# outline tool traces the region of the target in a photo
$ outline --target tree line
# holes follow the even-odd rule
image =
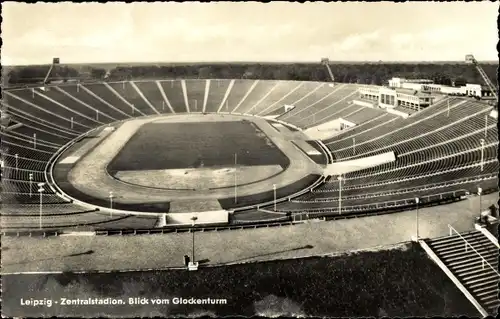
[[[191,79],[202,78],[283,80],[316,81],[327,82],[331,80],[325,66],[320,64],[304,63],[275,64],[271,63],[210,63],[205,64],[199,64],[145,65],[117,66],[107,70],[103,68],[91,66],[76,67],[61,65],[54,68],[50,76],[50,81],[67,81],[76,79],[82,81],[90,80],[113,81],[119,81],[137,79]],[[472,65],[461,63],[422,63],[418,64],[400,63],[384,63],[346,63],[330,64],[336,82],[378,85],[384,85],[391,77],[416,78],[431,79],[437,84],[460,86],[466,83],[475,83],[480,84],[484,82],[477,69]],[[48,71],[50,66],[29,66],[12,68],[7,75],[9,85],[17,85],[41,83]],[[493,82],[496,84],[498,64],[483,64],[483,69]]]

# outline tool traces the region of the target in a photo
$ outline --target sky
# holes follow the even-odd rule
[[[318,62],[323,56],[335,61],[463,61],[465,54],[473,53],[477,60],[498,60],[496,45],[498,41],[497,21],[499,4],[494,2],[419,2],[391,3],[371,2],[332,3],[324,2],[292,3],[285,2],[263,3],[254,2],[170,3],[73,3],[69,2],[28,4],[4,1],[3,8],[1,63],[5,65],[48,64],[55,57],[59,57],[63,63],[178,62],[207,62],[242,61],[269,62]]]

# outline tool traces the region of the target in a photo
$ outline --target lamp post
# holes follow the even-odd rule
[[[357,154],[356,153],[356,151],[355,146],[356,146],[355,142],[355,138],[352,138],[353,144],[353,155]]]
[[[72,116],[70,120],[71,122],[71,129],[73,129],[74,125],[74,120]]]
[[[18,169],[18,155],[16,152],[15,157],[15,166],[17,172]]]
[[[483,139],[480,140],[481,146],[481,172],[483,171],[484,163],[484,150],[485,140]]]
[[[276,184],[273,184],[274,201],[274,210],[276,213]]]
[[[33,173],[29,173],[29,195],[31,199],[32,196],[32,187],[33,177]]]
[[[40,195],[39,213],[39,228],[42,229],[42,217],[43,213],[42,208],[43,203],[42,196],[44,190],[43,185],[44,187],[45,183],[38,183],[38,187],[39,187],[38,191]]]
[[[110,215],[111,219],[113,215],[113,210],[112,212],[113,206],[113,200],[114,196],[112,191],[110,191],[109,193],[109,197],[108,195],[110,202]]]
[[[419,238],[419,198],[417,198],[419,197],[415,198],[416,206],[416,235],[417,241]]]
[[[341,203],[342,181],[342,176],[340,175],[338,176],[339,186],[339,214],[341,214]]]
[[[36,149],[36,133],[33,133],[33,148]]]
[[[237,201],[237,153],[235,153],[234,156],[235,163],[234,178],[234,202],[236,205]]]
[[[480,187],[478,187],[477,192],[478,190],[479,202],[479,217],[481,221],[482,205],[482,188]]]
[[[195,216],[194,215],[191,219],[192,223],[192,228],[193,226],[192,233],[192,263],[195,263],[195,234],[194,229],[195,223],[198,218]]]
[[[488,120],[488,116],[490,115],[486,114],[485,116],[485,120],[484,135],[485,139],[487,136],[487,132]]]

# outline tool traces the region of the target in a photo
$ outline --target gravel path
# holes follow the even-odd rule
[[[394,214],[326,222],[313,222],[293,226],[214,232],[195,233],[196,260],[203,260],[209,265],[304,257],[314,255],[324,255],[391,245],[409,241],[415,234],[415,211]],[[192,233],[174,233],[162,235],[118,236],[79,236],[53,237],[45,239],[25,237],[18,238],[10,237],[2,237],[2,273],[38,271],[121,270],[157,269],[182,266],[184,254],[191,254]],[[448,223],[459,231],[474,230],[474,218],[477,214],[477,197],[467,200],[447,205],[420,209],[419,214],[420,236],[424,238],[444,236],[449,233]],[[483,208],[498,202],[498,194],[483,195]],[[91,253],[78,255],[90,251]]]

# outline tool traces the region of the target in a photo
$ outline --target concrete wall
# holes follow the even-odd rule
[[[314,139],[325,140],[337,135],[342,132],[341,127],[342,123],[346,127],[344,130],[352,127],[357,125],[356,124],[338,117],[337,119],[309,128],[303,131],[310,139]]]
[[[492,110],[489,115],[490,116],[496,119],[498,119],[498,111],[496,110]]]
[[[393,162],[396,160],[394,152],[389,152],[377,155],[353,160],[334,163],[327,166],[324,170],[324,176],[333,176],[347,173],[364,169],[381,165],[386,163]]]
[[[220,210],[216,211],[195,212],[189,213],[169,213],[165,214],[165,221],[166,226],[177,225],[192,225],[192,220],[190,219],[194,216],[197,216],[196,225],[205,224],[203,225],[216,224],[225,224],[229,223],[229,215],[228,211],[224,210]]]
[[[307,132],[308,130],[325,131],[331,131],[331,130],[335,131],[339,131],[340,129],[340,123],[341,123],[340,119],[334,119],[336,120],[329,121],[325,123],[312,127],[309,129],[304,131]]]
[[[444,94],[454,94],[465,93],[465,91],[461,88],[445,86],[442,86],[440,92]]]
[[[357,100],[353,100],[353,104],[367,107],[374,108],[374,107],[373,103],[362,101]]]

